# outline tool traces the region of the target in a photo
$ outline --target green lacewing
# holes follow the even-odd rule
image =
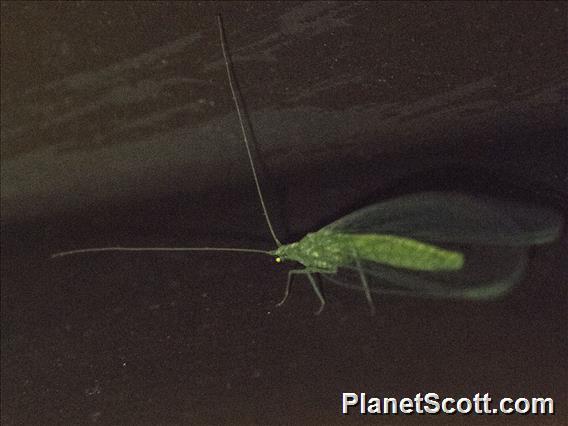
[[[222,19],[218,16],[219,35],[229,84],[256,188],[269,231],[277,247],[271,251],[248,248],[198,247],[110,247],[81,249],[55,253],[52,258],[81,253],[107,251],[214,251],[260,253],[273,256],[277,262],[295,261],[304,267],[289,271],[284,297],[279,306],[287,300],[293,277],[305,274],[321,304],[316,314],[323,310],[326,302],[320,287],[322,281],[363,292],[374,314],[373,294],[392,294],[406,296],[482,300],[493,299],[504,294],[521,279],[526,266],[530,246],[553,242],[560,234],[563,223],[562,217],[553,209],[452,192],[425,192],[403,196],[368,206],[352,213],[293,243],[282,244],[275,233],[266,207],[252,155],[232,66],[226,43]]]

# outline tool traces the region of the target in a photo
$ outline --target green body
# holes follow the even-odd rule
[[[108,247],[73,250],[56,253],[52,257],[89,252],[116,251],[215,251],[271,254],[278,260],[293,260],[305,265],[305,269],[289,270],[285,296],[281,304],[286,300],[293,277],[302,273],[307,277],[321,303],[318,313],[324,308],[325,300],[314,277],[318,272],[328,281],[345,287],[363,290],[373,313],[374,307],[370,292],[403,295],[471,299],[491,299],[502,294],[520,280],[528,259],[528,247],[555,241],[561,233],[564,219],[554,209],[451,192],[426,192],[406,195],[359,209],[292,244],[282,245],[274,232],[258,181],[244,122],[220,16],[218,16],[220,39],[230,87],[260,203],[270,232],[278,248],[272,251],[246,248],[216,247]],[[422,241],[428,241],[460,247],[461,252],[448,250]],[[346,279],[333,276],[337,271],[351,273]],[[349,285],[358,273],[361,286]]]
[[[464,259],[461,253],[447,250],[409,238],[400,237],[395,235],[370,234],[355,234],[341,233],[325,230],[314,233],[309,233],[300,241],[279,247],[272,254],[283,260],[292,260],[301,262],[307,269],[330,272],[336,272],[339,267],[353,264],[355,260],[370,261],[405,269],[425,271],[458,270],[463,267]]]

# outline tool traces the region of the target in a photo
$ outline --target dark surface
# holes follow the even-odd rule
[[[272,248],[253,187],[225,79],[214,14],[222,12],[239,81],[258,140],[257,155],[265,169],[262,179],[279,232],[289,241],[357,207],[403,193],[429,189],[479,192],[551,206],[567,215],[567,160],[563,98],[566,94],[566,6],[562,3],[230,3],[143,3],[2,3],[2,424],[323,424],[365,421],[358,416],[340,417],[340,395],[348,391],[400,398],[427,391],[457,397],[489,392],[492,396],[555,397],[556,417],[394,417],[371,419],[388,423],[563,424],[566,418],[567,296],[566,241],[533,249],[526,277],[507,298],[489,304],[394,298],[377,299],[378,315],[370,317],[363,295],[326,286],[327,310],[315,317],[317,302],[306,282],[297,282],[289,301],[282,308],[273,308],[283,293],[287,269],[258,254],[93,254],[50,260],[49,255],[58,250],[109,245],[210,246]]]

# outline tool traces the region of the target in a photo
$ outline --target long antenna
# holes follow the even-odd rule
[[[221,16],[218,14],[218,22],[220,34],[221,45],[225,62],[229,83],[232,95],[236,108],[244,142],[260,201],[267,224],[271,234],[278,247],[282,245],[275,233],[272,226],[262,194],[252,156],[241,109],[240,100],[237,95],[236,86],[233,72],[229,55],[227,51],[223,26]],[[89,248],[66,251],[53,254],[50,258],[54,258],[83,253],[99,252],[122,251],[136,252],[145,251],[151,252],[166,251],[170,252],[177,251],[205,251],[228,252],[258,253],[272,255],[271,251],[243,248],[201,247],[121,247],[115,246],[113,247]]]
[[[136,251],[150,251],[154,252],[159,251],[166,251],[170,252],[175,251],[206,251],[229,252],[242,252],[253,253],[272,254],[268,251],[242,248],[228,248],[206,247],[196,248],[174,247],[105,247],[101,248],[92,248],[82,249],[60,252],[52,255],[51,258],[61,257],[75,254],[93,252],[123,251],[133,252]]]
[[[282,244],[277,237],[270,220],[260,186],[256,170],[252,156],[249,142],[241,108],[241,101],[237,93],[234,72],[232,68],[232,63],[227,49],[224,29],[221,15],[217,15],[221,46],[225,62],[229,84],[232,96],[236,109],[248,157],[262,209],[270,232],[277,246],[282,246]]]

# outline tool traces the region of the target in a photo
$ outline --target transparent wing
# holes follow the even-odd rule
[[[462,244],[476,244],[520,247],[551,242],[559,236],[563,222],[562,217],[552,209],[457,193],[425,192],[400,197],[373,205],[356,211],[328,225],[324,229],[347,233],[369,233],[392,234],[411,238],[426,242]]]
[[[361,233],[391,234],[411,238],[463,253],[465,261],[463,268],[453,271],[414,271],[362,260],[359,267],[352,261],[341,266],[336,274],[322,274],[323,279],[334,284],[363,291],[359,274],[360,268],[365,273],[371,291],[377,293],[424,297],[468,299],[492,299],[504,294],[520,280],[526,267],[528,246],[554,241],[559,236],[563,223],[562,217],[552,209],[456,193],[427,192],[404,196],[367,207],[346,216],[324,228],[331,231],[354,234]]]
[[[485,300],[497,298],[505,294],[521,279],[527,263],[527,248],[519,247],[487,246],[472,246],[467,248],[451,247],[464,253],[466,261],[463,268],[457,271],[437,271],[433,272],[415,271],[390,267],[386,265],[365,261],[359,262],[366,276],[371,292],[376,293],[423,297],[479,300]],[[339,268],[337,274],[322,274],[323,279],[337,285],[357,290],[363,291],[359,274],[359,269],[354,263]]]

